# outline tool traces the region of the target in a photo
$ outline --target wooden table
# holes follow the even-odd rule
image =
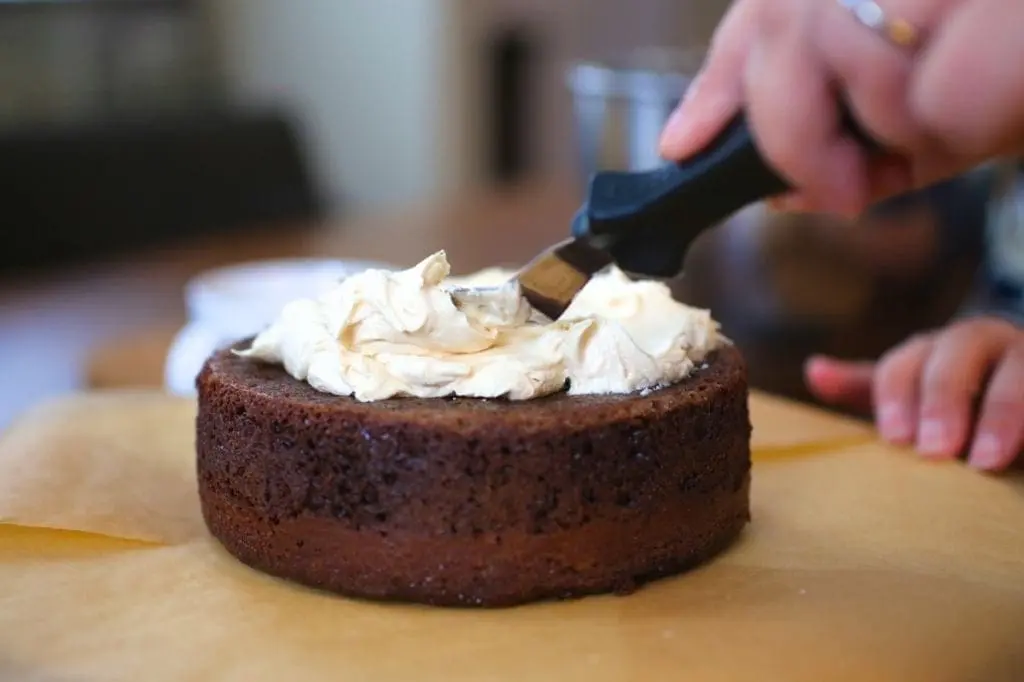
[[[801,378],[801,363],[811,351],[828,351],[848,356],[874,356],[917,329],[938,324],[952,313],[966,288],[972,265],[945,269],[937,276],[906,277],[905,283],[877,270],[864,254],[880,250],[865,240],[870,231],[851,231],[847,225],[816,219],[776,220],[767,225],[762,214],[747,211],[700,240],[688,258],[686,275],[673,285],[679,299],[710,309],[749,359],[752,384],[772,392],[809,400]],[[496,191],[378,216],[368,216],[292,231],[261,230],[248,237],[207,241],[152,256],[153,268],[169,271],[179,292],[188,277],[206,268],[250,259],[303,255],[329,257],[378,259],[408,266],[436,249],[446,249],[455,271],[468,272],[491,264],[518,264],[565,235],[567,222],[578,202],[575,193],[564,188],[544,186]],[[185,320],[180,306],[162,321],[107,340],[92,351],[86,367],[88,387],[161,386],[164,358],[172,336]],[[887,226],[883,232],[892,253],[892,235],[903,235],[907,251],[922,250],[926,232],[913,224],[901,232]]]

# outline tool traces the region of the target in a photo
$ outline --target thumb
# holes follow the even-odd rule
[[[678,161],[692,156],[707,146],[739,109],[742,102],[744,74],[754,23],[752,19],[751,3],[735,3],[724,18],[716,31],[705,65],[689,85],[682,101],[671,115],[661,135],[659,150],[662,158]]]
[[[870,411],[872,402],[872,389],[875,366],[873,362],[860,361],[856,362],[840,360],[822,356],[816,356],[809,359],[805,366],[805,379],[810,390],[814,395],[826,403],[838,405],[858,410]]]

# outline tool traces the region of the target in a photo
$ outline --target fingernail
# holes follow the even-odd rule
[[[908,443],[913,437],[911,420],[904,409],[899,404],[888,404],[881,407],[879,411],[878,420],[879,430],[884,439],[890,442],[902,444]]]
[[[968,460],[969,465],[975,468],[986,470],[998,467],[1003,453],[1003,448],[1000,439],[993,434],[983,433],[978,436],[973,445]]]
[[[676,144],[678,140],[683,139],[687,136],[691,118],[689,113],[691,109],[689,105],[697,96],[703,75],[703,71],[697,73],[685,90],[679,103],[670,115],[663,129],[660,139],[660,144],[663,148]]]
[[[703,69],[702,69],[695,74],[686,87],[683,93],[682,102],[685,102],[693,98],[697,95],[705,73]]]
[[[944,424],[941,420],[929,419],[921,423],[918,436],[917,445],[918,451],[923,455],[931,457],[946,455],[946,430]]]
[[[678,140],[685,137],[687,132],[687,119],[685,111],[685,100],[671,114],[663,130],[660,141],[662,146],[675,143]]]
[[[679,105],[672,113],[666,125],[666,131],[671,131],[673,132],[685,126],[686,122],[685,109],[685,102]]]
[[[768,199],[770,208],[773,212],[785,214],[794,213],[799,213],[808,209],[808,204],[805,198],[799,195],[793,194],[789,194]]]

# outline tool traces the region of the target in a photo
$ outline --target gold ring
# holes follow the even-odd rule
[[[873,0],[838,0],[839,4],[846,9],[863,25],[871,29],[898,47],[912,49],[920,43],[921,33],[912,23],[900,18],[890,19],[882,8]]]

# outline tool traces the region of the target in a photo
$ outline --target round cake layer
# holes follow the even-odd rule
[[[686,381],[644,395],[554,396],[526,401],[467,399],[397,399],[368,403],[322,393],[288,376],[281,368],[238,358],[226,350],[209,359],[198,380],[197,446],[199,493],[206,524],[227,550],[247,564],[271,574],[347,595],[451,605],[501,606],[548,598],[630,590],[640,582],[686,569],[728,546],[749,519],[750,432],[745,364],[736,348],[724,347]]]

